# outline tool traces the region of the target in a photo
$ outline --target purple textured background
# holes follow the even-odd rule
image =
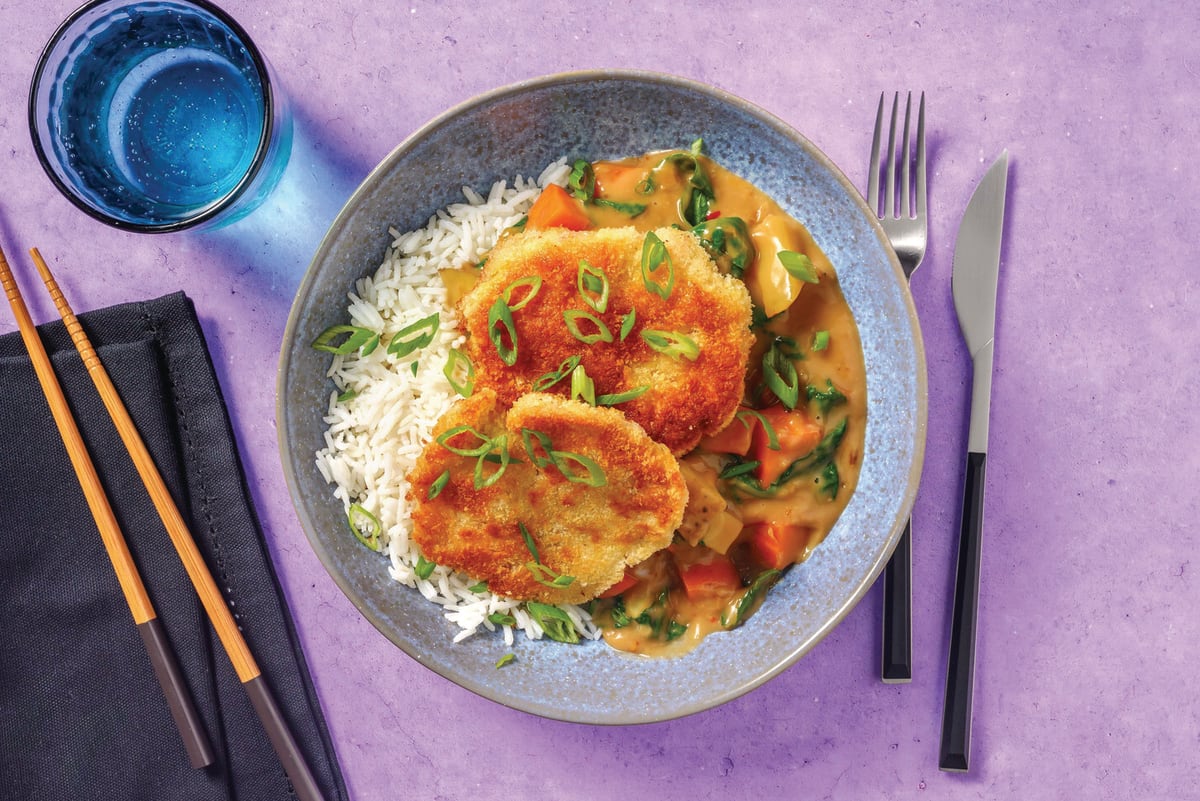
[[[75,0],[0,2],[0,238],[23,284],[34,280],[23,249],[38,245],[78,311],[184,289],[196,302],[236,426],[251,485],[352,793],[356,799],[847,798],[1200,798],[1200,685],[1192,675],[1200,653],[1196,479],[1200,473],[1194,410],[1198,188],[1192,152],[1200,136],[1200,22],[1183,7],[1163,4],[907,2],[869,9],[840,0],[801,10],[788,3],[591,3],[584,14],[561,4],[232,0],[223,3],[272,59],[296,112],[300,139],[282,187],[257,214],[221,232],[150,237],[119,233],[87,218],[57,195],[35,161],[25,123],[26,86],[39,49]],[[356,184],[395,144],[445,108],[502,84],[567,69],[641,67],[706,81],[756,103],[799,129],[862,187],[878,93],[910,88],[927,92],[930,148],[930,253],[911,285],[926,339],[930,390],[928,453],[915,513],[915,681],[905,686],[878,682],[879,588],[809,655],[768,685],[718,709],[669,723],[630,728],[597,728],[549,722],[495,705],[447,682],[406,657],[366,623],[325,574],[298,525],[282,477],[274,429],[274,370],[291,298],[325,228]],[[959,337],[949,290],[957,223],[976,180],[1005,146],[1013,157],[998,317],[972,773],[940,774],[937,752],[971,365]],[[45,294],[31,291],[27,300],[38,322],[55,317]]]

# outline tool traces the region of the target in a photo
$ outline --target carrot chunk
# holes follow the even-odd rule
[[[769,487],[798,459],[810,453],[822,440],[822,427],[799,409],[790,411],[782,406],[766,408],[760,412],[772,429],[779,445],[778,449],[770,448],[770,438],[761,423],[754,426],[750,456],[760,464],[755,473],[762,487]]]
[[[741,580],[736,568],[729,558],[713,552],[710,559],[678,565],[681,581],[689,599],[708,596],[740,588]]]
[[[535,201],[528,213],[527,229],[541,229],[559,227],[578,231],[592,229],[592,224],[581,202],[572,196],[562,187],[553,184],[546,187]]]
[[[767,569],[781,569],[796,562],[803,554],[807,546],[809,530],[807,526],[797,524],[769,521],[749,525],[747,539],[751,556],[758,563]]]

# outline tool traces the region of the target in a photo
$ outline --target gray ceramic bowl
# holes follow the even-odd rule
[[[923,460],[927,400],[924,356],[915,314],[900,268],[878,223],[846,177],[806,139],[764,111],[712,87],[658,74],[609,71],[551,76],[494,91],[449,111],[408,138],[371,173],[342,210],[323,241],[298,292],[285,333],[278,385],[278,426],[285,473],[302,523],[319,558],[364,616],[411,657],[462,686],[505,705],[559,720],[613,724],[659,721],[707,709],[745,693],[791,665],[829,632],[867,591],[891,553],[913,501]],[[326,326],[345,321],[345,298],[354,281],[378,268],[389,242],[388,226],[409,230],[423,226],[434,210],[460,199],[464,184],[485,191],[497,179],[534,174],[557,157],[612,158],[687,145],[699,135],[716,161],[758,185],[807,226],[838,269],[843,289],[860,327],[868,370],[869,417],[863,468],[857,491],[835,529],[809,560],[789,571],[746,626],[710,637],[685,657],[667,660],[627,655],[598,642],[575,646],[517,638],[515,662],[498,671],[494,663],[509,650],[498,636],[483,634],[452,645],[455,628],[443,619],[439,607],[388,578],[386,559],[364,549],[348,531],[342,508],[314,466],[314,452],[324,445],[322,417],[332,386],[323,379],[329,358],[308,345]]]

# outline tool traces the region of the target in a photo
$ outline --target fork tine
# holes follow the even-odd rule
[[[898,103],[898,92],[896,92],[893,99],[890,130],[889,131],[887,151],[888,155],[888,163],[886,167],[886,182],[884,216],[895,216],[895,190],[896,168],[895,160],[896,146],[895,140],[896,134]]]
[[[916,168],[917,172],[916,185],[916,216],[923,219],[926,214],[926,151],[925,128],[925,100],[923,91],[920,96],[917,127],[917,143]]]
[[[911,170],[912,160],[910,153],[911,91],[906,98],[902,144],[899,159],[901,165],[900,212],[902,217],[909,219],[912,215],[912,189]]]
[[[878,106],[870,155],[870,163],[868,179],[868,189],[866,198],[873,212],[878,215],[880,211],[880,201],[879,192],[881,136],[884,111],[884,105],[885,93],[881,93]]]

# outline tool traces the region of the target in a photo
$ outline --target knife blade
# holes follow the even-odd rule
[[[969,768],[975,652],[982,536],[985,467],[988,442],[996,303],[1008,168],[1008,153],[1005,149],[987,171],[969,201],[958,232],[953,263],[952,292],[959,324],[973,363],[973,374],[962,511],[939,759],[939,768],[945,771],[966,772]]]

